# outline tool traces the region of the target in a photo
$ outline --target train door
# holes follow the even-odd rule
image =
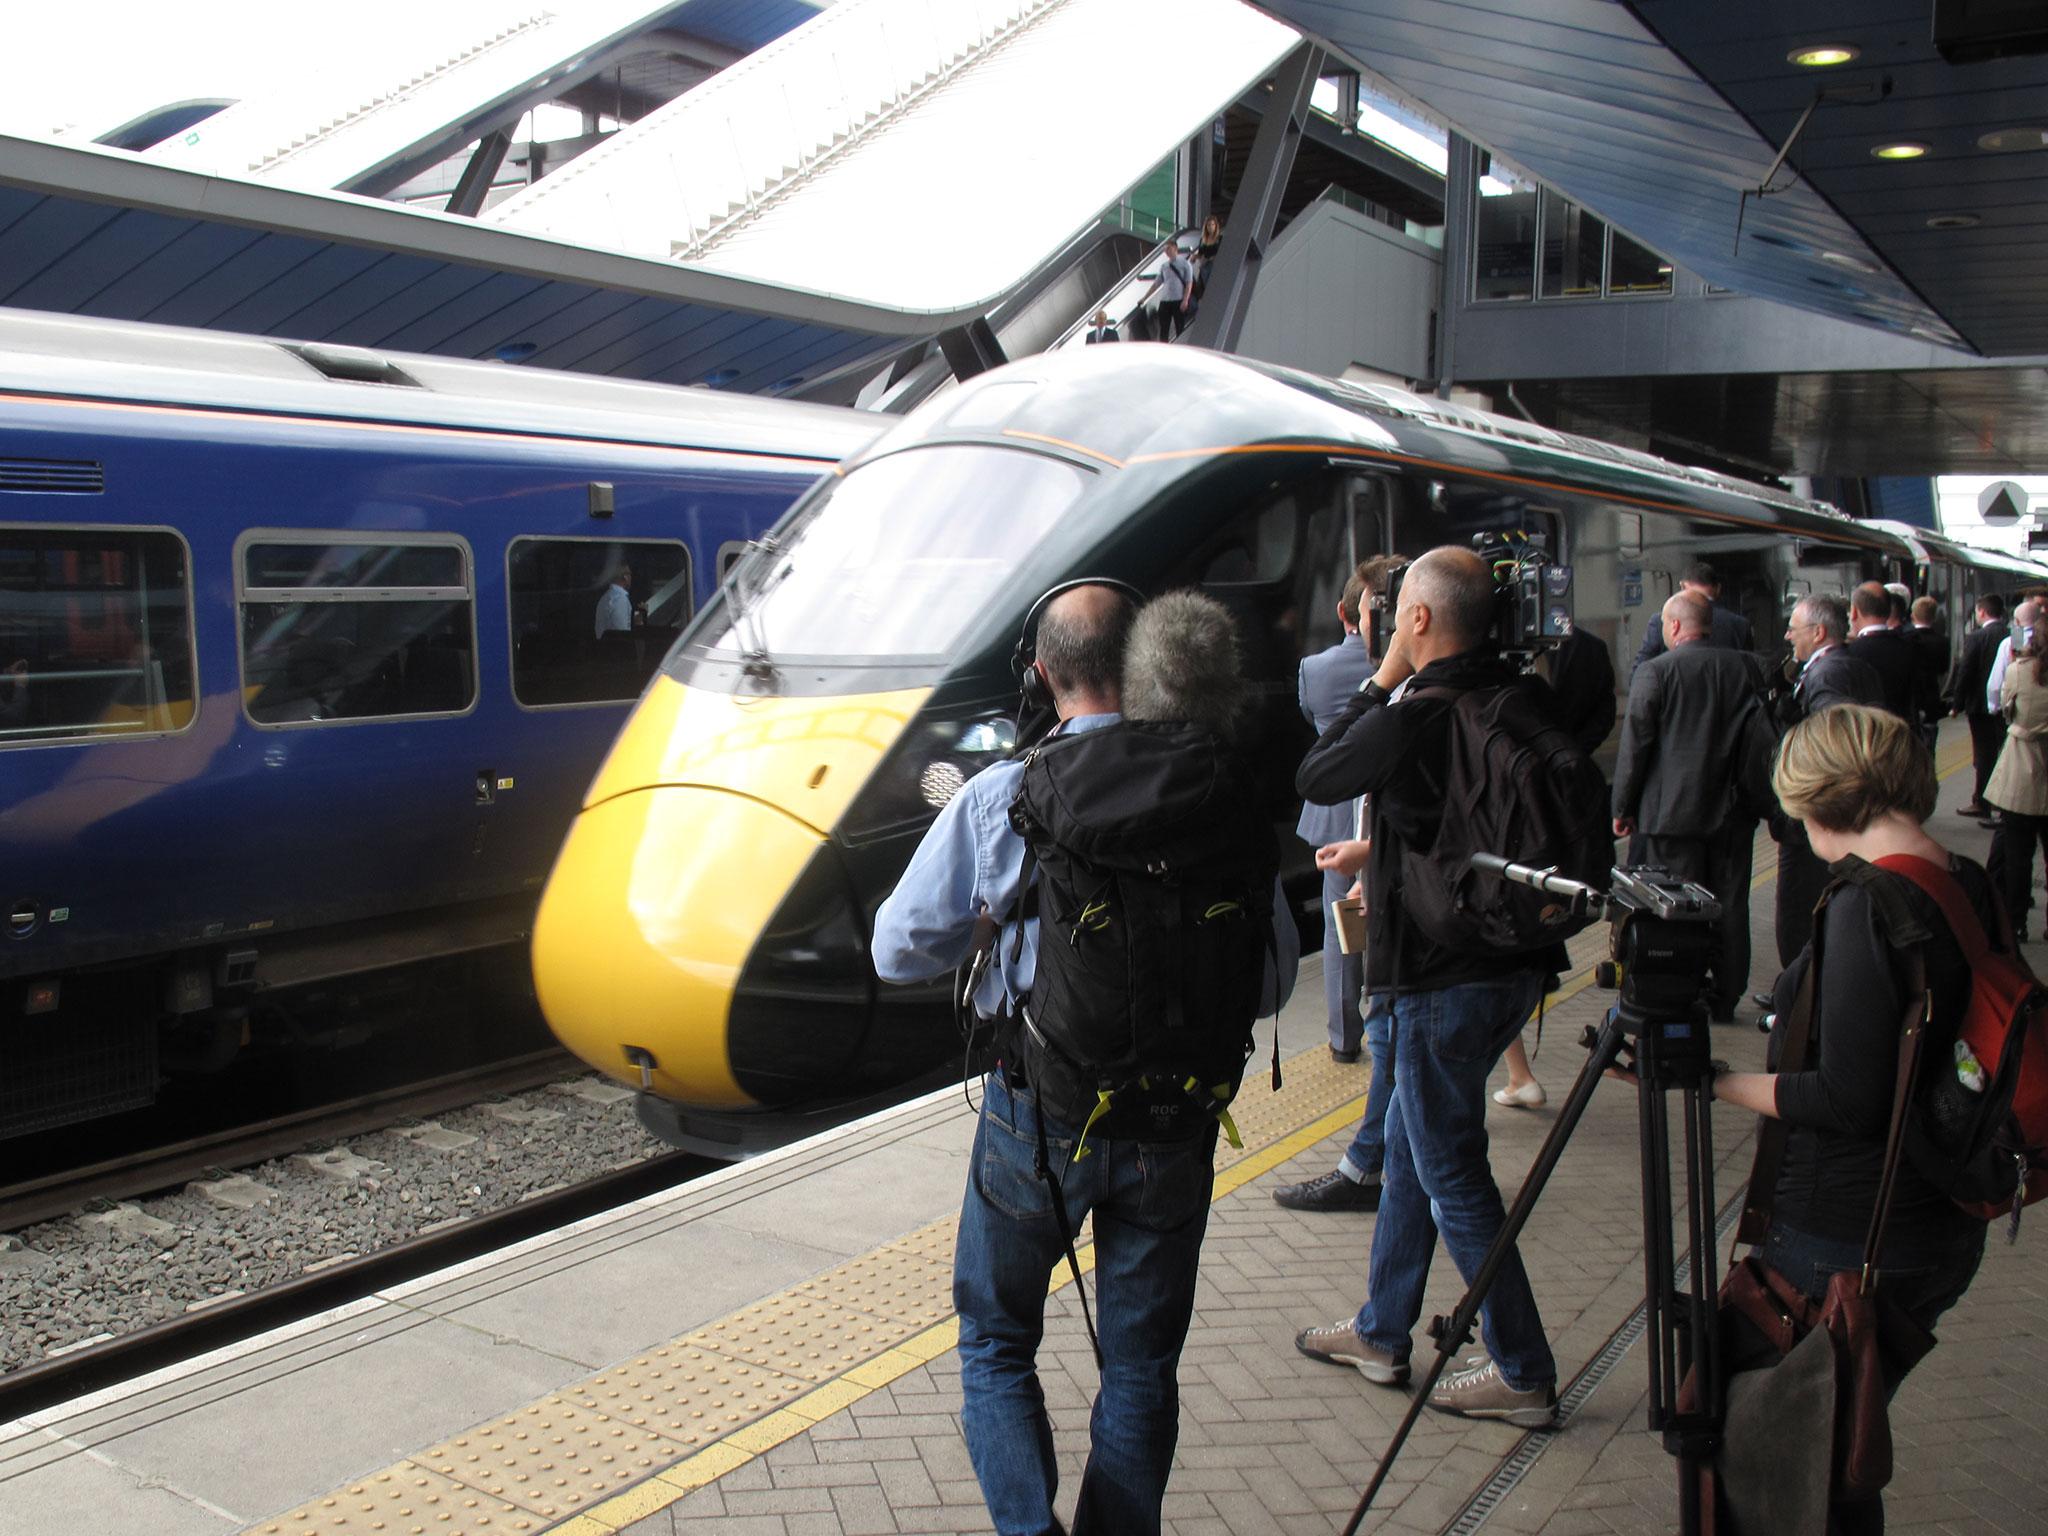
[[[1294,769],[1315,736],[1298,703],[1298,668],[1303,656],[1340,642],[1343,633],[1336,609],[1343,586],[1358,562],[1386,549],[1387,480],[1380,474],[1338,466],[1271,489],[1196,545],[1169,574],[1162,589],[1194,586],[1221,601],[1236,619],[1252,698],[1245,739],[1257,743],[1257,789],[1275,820],[1291,826],[1300,808],[1293,787]]]

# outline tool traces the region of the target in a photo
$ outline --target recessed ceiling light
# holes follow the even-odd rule
[[[1804,242],[1791,237],[1767,231],[1753,233],[1750,237],[1754,241],[1780,248],[1798,251],[1810,251],[1812,248]]]
[[[2001,129],[1985,133],[1977,139],[1979,149],[1997,153],[2025,152],[2048,148],[2048,128],[2025,126]]]
[[[1873,147],[1871,152],[1875,157],[1886,160],[1910,160],[1919,158],[1928,153],[1928,147],[1925,143],[1909,142],[1896,142]]]
[[[1821,260],[1833,265],[1866,274],[1876,274],[1880,269],[1876,264],[1863,258],[1846,253],[1829,250],[1823,250],[1818,253]]]
[[[1925,220],[1925,227],[1934,230],[1954,230],[1978,227],[1983,221],[1981,216],[1973,213],[1951,213],[1932,216]]]
[[[1789,62],[1804,67],[1828,67],[1854,61],[1860,56],[1860,49],[1853,45],[1843,44],[1822,44],[1806,46],[1794,49],[1787,56]]]

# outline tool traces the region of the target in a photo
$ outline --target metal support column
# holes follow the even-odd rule
[[[1260,263],[1273,235],[1283,197],[1325,53],[1319,46],[1305,42],[1283,60],[1276,74],[1271,97],[1258,128],[1244,176],[1234,199],[1214,268],[1207,278],[1200,312],[1183,340],[1222,351],[1233,351],[1240,336]]]
[[[937,339],[947,363],[959,380],[965,381],[985,371],[1004,365],[1007,359],[999,342],[985,318],[978,317],[966,325],[942,332]]]
[[[1455,356],[1458,317],[1470,291],[1474,261],[1475,224],[1477,213],[1478,148],[1469,140],[1453,132],[1448,139],[1444,210],[1445,217],[1433,338],[1434,386],[1437,395],[1447,398],[1456,376]]]
[[[466,166],[444,211],[450,214],[474,218],[481,212],[487,196],[511,146],[511,133],[507,130],[499,130],[486,135],[478,144]]]
[[[1190,143],[1188,151],[1192,160],[1190,183],[1191,192],[1188,223],[1198,228],[1214,208],[1215,121],[1204,123]]]

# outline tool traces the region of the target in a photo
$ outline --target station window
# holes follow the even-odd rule
[[[1576,204],[1547,193],[1542,198],[1542,297],[1597,298],[1602,294],[1604,256],[1608,228],[1604,221]]]
[[[682,543],[536,537],[515,539],[508,550],[508,603],[511,628],[512,684],[516,701],[528,707],[630,700],[637,697],[691,615],[689,552]]]
[[[1497,162],[1481,176],[1474,245],[1475,273],[1474,299],[1480,302],[1529,299],[1534,294],[1538,190],[1534,184],[1513,178]]]
[[[278,533],[248,536],[241,547],[238,577],[245,707],[251,719],[266,726],[462,713],[476,698],[473,579],[467,546],[441,538],[389,535],[375,539]]]
[[[188,556],[183,540],[173,532],[120,529],[40,529],[11,526],[0,530],[0,745],[149,734],[181,729],[192,721],[196,702]]]
[[[1612,230],[1607,290],[1611,296],[1670,294],[1673,286],[1673,265],[1662,257],[1618,230]]]

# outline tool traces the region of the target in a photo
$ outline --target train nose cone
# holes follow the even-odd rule
[[[741,794],[703,786],[669,785],[622,794],[585,809],[573,826],[541,903],[533,940],[534,975],[544,1015],[561,1042],[596,1069],[637,1085],[639,1074],[626,1052],[637,1045],[655,1056],[652,1090],[664,1097],[707,1107],[742,1107],[756,1102],[735,1077],[728,1035],[733,1000],[750,957],[790,893],[814,862],[837,863],[821,834],[785,813]]]

